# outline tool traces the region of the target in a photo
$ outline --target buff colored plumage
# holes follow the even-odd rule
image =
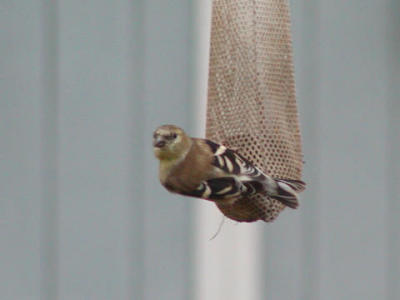
[[[159,178],[163,186],[169,191],[187,196],[201,198],[215,202],[220,208],[241,203],[245,200],[251,201],[252,196],[259,195],[272,198],[291,208],[296,208],[298,204],[298,192],[304,190],[306,184],[299,180],[273,178],[265,174],[238,153],[221,145],[205,139],[191,138],[179,127],[172,125],[163,125],[156,129],[153,136],[153,144],[155,156],[159,159]],[[243,219],[229,215],[233,220],[251,222],[259,219],[263,220],[262,217]]]

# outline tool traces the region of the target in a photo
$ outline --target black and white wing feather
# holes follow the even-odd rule
[[[227,174],[231,176],[237,176],[244,180],[255,180],[264,179],[264,175],[259,169],[255,167],[245,158],[238,153],[226,147],[207,140],[206,142],[210,147],[214,155],[214,159],[212,163],[214,166],[222,170]]]
[[[208,199],[214,200],[227,199],[232,199],[240,197],[247,197],[258,193],[275,199],[292,208],[298,207],[298,197],[297,192],[304,190],[305,184],[301,180],[281,179],[275,179],[265,174],[253,165],[245,158],[238,153],[222,145],[217,144],[206,139],[206,142],[214,154],[212,164],[223,171],[226,175],[226,177],[212,179],[204,182],[200,185],[198,191]]]
[[[198,188],[198,192],[202,194],[201,197],[212,200],[233,199],[254,194],[263,190],[263,183],[266,179],[263,173],[255,167],[243,157],[239,154],[223,146],[207,140],[206,143],[210,148],[213,154],[213,159],[211,163],[213,166],[221,170],[226,176],[214,178],[203,182]]]

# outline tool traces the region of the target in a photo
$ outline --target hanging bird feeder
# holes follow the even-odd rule
[[[301,179],[303,160],[295,93],[289,10],[287,0],[213,0],[212,12],[211,41],[210,53],[206,137],[234,149],[267,174],[279,178]],[[230,204],[215,202],[223,214],[234,220],[248,222],[259,220],[269,222],[275,219],[285,206],[275,199],[258,195]]]

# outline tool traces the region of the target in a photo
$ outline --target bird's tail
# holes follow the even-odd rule
[[[298,207],[299,203],[298,198],[298,193],[304,190],[306,185],[303,181],[299,180],[285,179],[275,179],[277,186],[276,195],[272,195],[271,197],[279,201],[285,205],[289,207],[294,209]]]

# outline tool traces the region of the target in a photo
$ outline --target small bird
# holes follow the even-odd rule
[[[227,217],[240,222],[252,222],[258,220],[271,221],[278,215],[279,211],[272,216],[273,211],[267,206],[277,201],[286,206],[293,208],[298,208],[298,192],[305,190],[305,182],[298,180],[273,178],[264,173],[236,151],[206,139],[194,138],[189,137],[182,129],[174,125],[162,125],[155,130],[153,136],[153,147],[155,156],[159,159],[159,178],[163,186],[171,192],[204,199],[214,201],[218,207]]]

